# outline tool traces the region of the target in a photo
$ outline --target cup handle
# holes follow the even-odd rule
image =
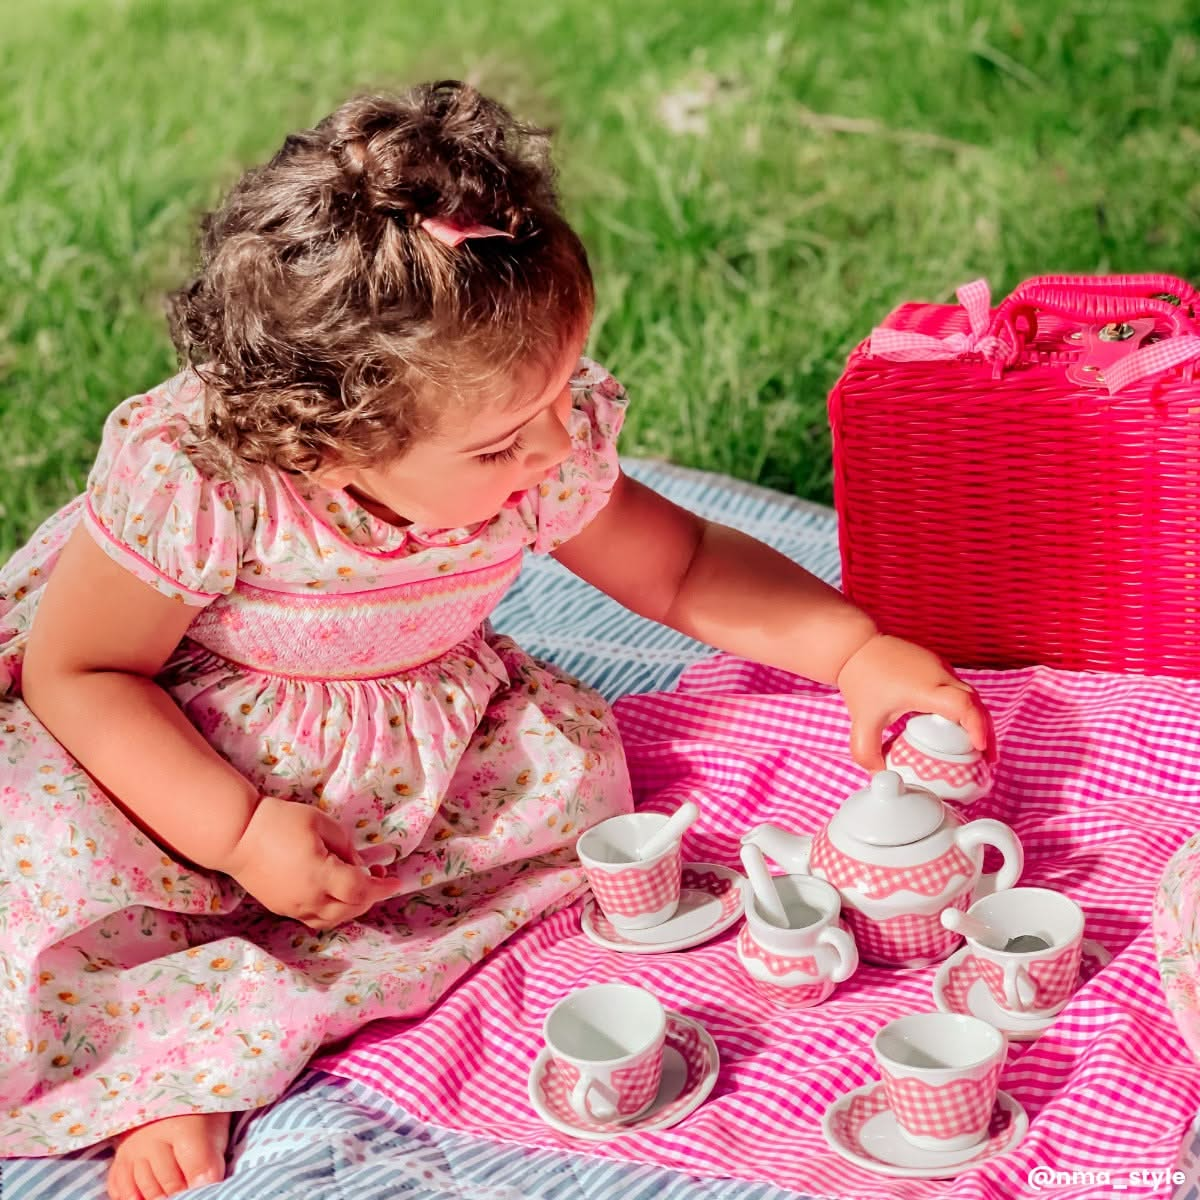
[[[616,1098],[612,1094],[600,1081],[582,1074],[570,1093],[569,1102],[572,1109],[579,1118],[599,1123],[611,1121],[617,1114]]]
[[[1036,995],[1036,988],[1027,970],[1022,966],[1004,969],[1004,979],[1005,1001],[1008,1008],[1015,1012],[1026,1012],[1032,1008]]]
[[[830,974],[830,980],[834,983],[844,982],[858,969],[859,957],[856,944],[851,935],[839,927],[829,926],[822,931],[817,940],[818,945],[823,944],[830,946],[836,954],[838,960]]]

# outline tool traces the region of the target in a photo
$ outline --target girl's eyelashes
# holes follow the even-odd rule
[[[515,440],[502,450],[479,454],[477,457],[480,462],[489,463],[514,459],[523,447],[522,439],[518,436]]]

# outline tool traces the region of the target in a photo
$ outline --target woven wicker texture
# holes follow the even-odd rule
[[[829,401],[844,589],[889,632],[921,642],[961,666],[1008,667],[1037,663],[1070,668],[1200,677],[1200,386],[1191,380],[1195,362],[1171,368],[1108,393],[1101,371],[1086,367],[1089,351],[1113,352],[1103,326],[1145,317],[1128,351],[1200,335],[1200,298],[1188,284],[1168,276],[1057,278],[1030,281],[992,313],[988,334],[1004,342],[1004,354],[965,353],[928,361],[892,361],[871,353],[869,341],[856,348]],[[961,306],[905,304],[888,316],[885,327],[939,338],[971,332]],[[1067,374],[1076,375],[1090,369],[1098,384],[1076,384]]]

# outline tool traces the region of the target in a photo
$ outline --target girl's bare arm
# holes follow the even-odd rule
[[[46,584],[32,626],[22,672],[22,692],[28,707],[129,816],[163,845],[199,865],[220,870],[246,828],[258,802],[256,788],[211,747],[154,679],[182,638],[197,610],[164,596],[110,559],[82,526],[73,533]]]

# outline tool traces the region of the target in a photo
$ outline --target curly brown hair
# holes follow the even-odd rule
[[[207,385],[204,425],[193,428],[190,453],[203,467],[227,477],[248,461],[304,473],[333,462],[356,465],[397,457],[414,438],[436,429],[447,405],[468,403],[499,376],[527,363],[548,365],[589,317],[595,296],[586,251],[559,211],[547,131],[520,123],[502,106],[459,81],[438,81],[395,96],[365,95],[350,100],[311,129],[290,135],[269,163],[246,172],[219,208],[202,218],[200,271],[169,300],[172,334],[182,362],[191,366]],[[419,227],[424,216],[494,226],[514,236],[471,240],[450,248]]]

